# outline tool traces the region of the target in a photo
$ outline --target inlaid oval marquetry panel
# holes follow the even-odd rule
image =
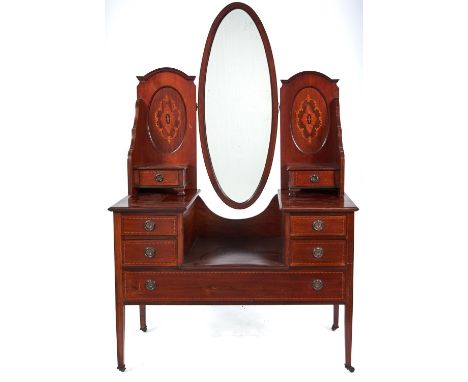
[[[311,154],[320,151],[327,139],[329,130],[327,105],[325,100],[319,91],[311,87],[307,87],[298,92],[294,99],[291,120],[291,131],[295,144],[299,150],[306,154]]]
[[[154,95],[152,99],[149,112],[148,133],[153,146],[158,150],[167,153],[171,153],[177,150],[181,145],[184,138],[186,126],[186,114],[185,105],[180,94],[174,89],[169,87],[165,87],[158,90]]]

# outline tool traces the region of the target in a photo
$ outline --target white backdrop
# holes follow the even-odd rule
[[[151,379],[165,381],[335,380],[392,381],[399,378],[461,380],[467,375],[465,364],[468,316],[464,304],[467,290],[466,205],[466,95],[468,63],[462,37],[467,33],[462,2],[365,2],[363,9],[358,1],[248,1],[263,21],[273,49],[278,81],[302,70],[316,70],[340,79],[343,136],[346,159],[346,191],[361,208],[356,217],[355,296],[353,363],[357,371],[351,375],[344,368],[343,328],[331,333],[332,307],[149,307],[147,334],[138,331],[137,307],[127,307],[126,373],[117,372],[115,352],[112,219],[106,208],[126,194],[126,157],[130,141],[137,81],[134,77],[161,66],[173,66],[197,77],[206,36],[212,21],[226,2],[80,1],[2,2],[0,6],[1,65],[0,76],[1,188],[0,349],[2,380],[134,380]],[[278,154],[264,193],[255,205],[244,211],[234,211],[222,205],[211,188],[200,154],[198,184],[209,207],[222,215],[236,218],[255,215],[266,207],[279,185]]]

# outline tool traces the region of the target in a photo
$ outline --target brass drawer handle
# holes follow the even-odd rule
[[[147,290],[152,291],[156,289],[156,283],[155,281],[150,279],[151,280],[146,280],[145,283],[145,287]]]
[[[313,174],[310,178],[310,182],[313,183],[317,183],[321,180],[320,179],[319,175],[315,174]]]
[[[164,176],[162,174],[158,174],[155,176],[155,180],[158,182],[163,182],[164,180]]]
[[[313,229],[316,231],[322,231],[324,229],[325,223],[323,220],[319,219],[313,221]]]
[[[145,247],[145,248],[144,252],[146,257],[148,258],[152,258],[154,257],[156,252],[154,247]]]
[[[155,228],[155,222],[153,220],[149,219],[150,220],[146,220],[144,224],[144,229],[147,231],[153,231]]]
[[[324,254],[324,250],[323,247],[318,246],[313,248],[313,254],[314,258],[318,259],[322,258]]]
[[[312,288],[316,291],[318,291],[322,289],[323,287],[323,281],[320,279],[314,279],[312,282]]]

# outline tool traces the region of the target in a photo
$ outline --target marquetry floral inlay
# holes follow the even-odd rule
[[[155,124],[159,131],[162,137],[170,143],[176,136],[179,130],[181,122],[181,115],[180,111],[177,107],[175,102],[170,96],[166,95],[160,102],[158,107],[155,113]]]
[[[186,117],[185,106],[179,93],[173,88],[168,87],[158,90],[154,95],[151,104],[149,114],[148,133],[153,146],[159,151],[170,153],[178,149],[181,145],[184,138],[185,132]]]
[[[316,104],[314,100],[307,93],[307,98],[303,102],[300,108],[296,114],[296,119],[297,127],[301,130],[302,134],[306,140],[310,143],[313,137],[317,135],[317,131],[322,127],[323,121],[320,110],[318,109]]]
[[[308,87],[299,91],[295,97],[293,103],[291,126],[291,131],[296,147],[305,154],[310,154],[318,152],[324,145],[327,139],[329,127],[328,124],[328,114],[326,101],[320,92],[316,89],[312,87]]]

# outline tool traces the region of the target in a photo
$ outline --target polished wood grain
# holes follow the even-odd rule
[[[187,118],[185,105],[181,95],[175,88],[165,86],[159,89],[153,94],[149,109],[148,124],[147,129],[150,140],[155,149],[158,151],[170,154],[178,150],[185,137]]]
[[[288,188],[291,189],[302,189],[315,188],[313,189],[322,188],[335,188],[335,171],[317,170],[303,170],[299,171],[293,170],[288,170],[289,177]]]
[[[285,268],[282,258],[282,241],[280,237],[262,237],[246,238],[242,241],[237,238],[230,238],[215,236],[209,237],[198,237],[191,249],[185,257],[183,265],[184,269],[193,268],[199,269],[204,268],[208,269],[217,268],[277,267],[281,268]]]
[[[183,248],[184,243],[183,214],[178,213],[180,214],[175,215],[177,216],[176,235],[177,243],[178,243],[177,248],[177,265],[179,266],[183,263],[184,259],[184,246]]]
[[[293,100],[292,107],[290,128],[293,140],[297,148],[305,154],[312,154],[321,150],[327,139],[330,127],[329,120],[329,116],[327,103],[319,90],[314,87],[305,87],[298,91]]]
[[[323,260],[328,252],[337,261],[334,263],[325,263],[317,268],[322,270],[325,265],[331,266],[335,270],[344,268],[345,282],[345,367],[352,373],[355,368],[351,365],[353,298],[354,237],[354,213],[358,208],[345,193],[320,192],[316,189],[309,192],[303,191],[291,197],[286,190],[281,190],[278,194],[280,208],[283,212],[283,218],[284,234],[292,240],[285,240],[284,253],[285,262],[293,267],[311,267],[314,261],[309,262],[308,252],[310,248],[308,244],[313,245],[318,242],[329,243],[334,249],[325,248]],[[317,217],[324,218],[325,225],[322,231],[318,232],[309,225]],[[339,311],[339,304],[333,304],[333,321],[332,330],[338,329]],[[343,247],[338,243],[346,243],[343,251]],[[307,240],[303,237],[312,237]],[[316,236],[313,232],[317,232]]]
[[[185,187],[185,170],[182,169],[178,170],[171,170],[156,168],[153,169],[135,170],[134,174],[135,178],[135,183],[136,187],[164,188],[169,188]]]
[[[332,165],[337,171],[336,182],[328,184],[328,187],[334,187],[339,195],[343,196],[344,184],[344,156],[341,139],[341,125],[339,117],[339,90],[337,84],[338,80],[334,80],[321,73],[313,71],[304,71],[296,74],[287,80],[283,80],[280,92],[281,102],[280,133],[281,161],[281,189],[296,188],[303,188],[296,185],[291,187],[288,167],[295,166],[317,166],[321,164]],[[308,115],[311,116],[307,122]]]
[[[319,240],[299,239],[297,240],[291,240],[289,250],[291,259],[290,266],[338,266],[343,267],[345,266],[346,252],[346,240]],[[320,248],[321,257],[317,257],[314,252],[315,248]]]
[[[188,81],[194,81],[196,78],[196,76],[190,76],[186,74],[180,70],[170,67],[162,67],[153,70],[144,75],[140,76],[137,76],[137,79],[141,82],[146,81],[150,79],[155,75],[160,73],[163,74],[169,72],[171,72],[177,74],[181,77]]]
[[[354,213],[359,209],[344,192],[344,157],[337,81],[319,72],[301,72],[282,82],[281,92],[280,157],[281,189],[261,214],[245,219],[229,219],[221,217],[207,207],[196,188],[196,106],[194,77],[172,68],[159,68],[139,77],[133,129],[127,167],[128,195],[110,208],[114,215],[114,246],[117,358],[119,370],[124,371],[125,305],[138,305],[140,316],[140,330],[146,331],[147,305],[160,304],[328,304],[333,306],[333,330],[338,329],[339,305],[344,305],[345,367],[354,372],[351,365],[353,306],[354,250]],[[228,206],[244,209],[255,201],[263,189],[270,171],[275,143],[278,105],[275,66],[267,35],[259,18],[251,8],[241,3],[233,3],[224,8],[214,21],[207,38],[200,73],[199,103],[200,141],[207,171],[216,192]],[[204,92],[209,55],[216,31],[223,18],[234,9],[241,9],[251,16],[261,35],[269,67],[272,91],[272,122],[268,155],[260,184],[250,199],[243,203],[235,203],[222,193],[213,170],[206,137]],[[323,229],[313,230],[314,220],[323,220]],[[155,229],[145,230],[146,220],[154,221]],[[315,247],[322,247],[322,256],[314,257]],[[312,175],[318,175],[320,180],[312,185],[310,181]],[[148,246],[154,249],[154,256],[146,256]]]
[[[212,185],[218,196],[222,199],[224,203],[233,208],[240,209],[247,208],[257,200],[264,188],[271,169],[276,141],[278,114],[278,97],[275,66],[272,52],[268,37],[264,27],[260,19],[253,9],[244,3],[234,2],[223,8],[214,21],[210,29],[205,46],[203,54],[200,72],[198,97],[199,107],[198,111],[200,140],[206,169]],[[262,40],[268,65],[271,90],[271,123],[270,138],[265,165],[258,186],[250,198],[243,202],[237,202],[228,197],[224,192],[219,184],[214,170],[208,145],[206,130],[205,107],[205,91],[206,77],[212,45],[219,26],[224,18],[231,12],[238,9],[247,13],[251,18],[255,24]]]
[[[186,194],[181,196],[174,194],[152,192],[148,193],[141,192],[133,196],[127,196],[122,199],[109,208],[109,211],[131,213],[155,213],[166,212],[174,213],[187,211],[195,201],[200,191],[198,190],[187,190]]]
[[[333,315],[333,324],[331,329],[334,331],[339,328],[339,306],[338,304],[334,304]]]
[[[196,228],[196,223],[195,219],[196,215],[196,208],[189,208],[182,216],[183,227],[182,225],[183,233],[182,232],[183,241],[183,258],[181,264],[185,262],[185,258],[190,251],[197,237]]]
[[[345,304],[345,344],[347,365],[350,366],[350,342],[352,338],[352,302],[352,276],[353,252],[352,248],[353,212],[358,209],[347,196],[318,192],[291,197],[284,191],[277,194],[263,212],[251,218],[234,220],[223,218],[210,211],[196,191],[184,196],[148,193],[124,199],[112,207],[119,221],[115,225],[116,239],[116,281],[119,285],[116,290],[125,289],[125,295],[116,307],[117,319],[119,368],[123,365],[123,336],[124,304],[140,305],[140,328],[146,327],[146,304],[288,304],[292,303],[311,304],[332,304],[335,324],[337,304]],[[149,244],[171,241],[176,245],[176,257],[171,243],[170,258],[165,264],[142,260],[145,247]],[[154,219],[155,225],[163,228],[161,238],[153,231],[147,233],[143,223],[148,219]],[[318,244],[324,248],[324,257],[315,260],[309,253]],[[312,225],[316,218],[325,220],[324,230],[318,232],[314,231]],[[315,291],[310,285],[315,278],[319,278],[325,283],[322,291]],[[147,290],[145,282],[152,279],[157,285],[154,291]],[[133,265],[127,260],[139,258]]]
[[[174,271],[162,271],[160,272],[125,272],[125,301],[130,302],[169,303],[178,302],[182,303],[187,302],[223,303],[232,302],[248,304],[258,302],[278,303],[295,301],[300,302],[332,302],[344,302],[344,272],[306,271],[273,272],[269,271],[225,271],[221,272],[205,271],[186,271],[182,272]],[[314,280],[321,280],[323,284],[322,290],[315,290],[312,284]],[[147,281],[155,281],[155,290],[148,290],[146,286]]]
[[[193,76],[189,76],[178,70],[170,68],[160,68],[138,78],[137,96],[134,126],[132,132],[132,139],[128,155],[128,194],[134,196],[139,193],[139,187],[161,186],[157,184],[143,184],[136,182],[133,174],[140,166],[182,166],[186,168],[183,185],[177,184],[177,192],[196,189],[196,91]],[[175,125],[175,120],[179,120],[179,125]],[[174,102],[170,101],[174,98]]]
[[[123,240],[123,265],[137,265],[160,266],[177,266],[177,243],[176,239],[161,239],[157,240]]]
[[[348,232],[347,247],[346,272],[345,299],[345,367],[351,371],[355,371],[351,364],[352,338],[353,307],[353,289],[354,281],[353,283],[354,273],[354,214],[349,214],[347,221],[347,228]]]
[[[117,355],[118,366],[117,368],[121,371],[125,371],[124,354],[125,324],[124,286],[124,274],[122,270],[122,250],[121,227],[121,213],[114,213],[114,257],[115,279],[115,298],[116,320]]]
[[[331,125],[336,126],[337,136],[338,153],[339,163],[339,167],[340,171],[338,172],[339,176],[339,183],[337,180],[335,184],[339,184],[339,193],[340,197],[344,197],[345,167],[345,158],[342,140],[342,132],[340,114],[340,107],[339,98],[335,98],[331,104]]]
[[[140,321],[140,330],[144,332],[148,331],[147,330],[146,319],[146,305],[142,304],[139,305]]]
[[[281,237],[281,213],[278,206],[278,198],[275,196],[264,211],[258,215],[247,219],[229,219],[221,217],[212,212],[205,204],[201,198],[198,198],[196,202],[196,220],[195,225],[198,236],[211,236],[228,238],[229,237],[235,237],[243,239],[247,237]]]
[[[153,215],[146,214],[142,215],[124,215],[122,225],[122,235],[137,235],[154,236],[177,235],[177,217],[175,216]],[[153,222],[154,226],[153,230],[147,230],[145,226],[147,222]]]
[[[346,215],[290,215],[291,229],[291,236],[325,236],[329,235],[338,236],[346,236]],[[315,222],[322,222],[322,228],[318,230],[314,228]]]
[[[279,206],[282,211],[295,212],[312,212],[343,213],[354,212],[358,210],[357,206],[353,202],[346,194],[340,196],[334,193],[323,192],[319,192],[319,190],[303,191],[297,193],[293,196],[289,195],[287,190],[280,190],[278,194],[279,196]]]

